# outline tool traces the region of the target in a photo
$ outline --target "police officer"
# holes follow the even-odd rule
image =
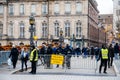
[[[108,54],[108,50],[105,45],[102,45],[102,48],[100,52],[98,60],[101,59],[101,61],[99,69],[99,73],[101,73],[102,66],[104,66],[104,72],[102,72],[106,74],[107,72],[106,73],[107,67],[107,62],[109,57]]]
[[[32,69],[31,72],[28,73],[36,74],[36,69],[38,58],[38,50],[34,47],[36,46],[32,46],[32,50],[30,54],[30,60]]]

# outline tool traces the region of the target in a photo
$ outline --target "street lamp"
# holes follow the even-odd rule
[[[59,40],[61,46],[64,41],[63,32],[62,28],[61,27],[60,31],[60,35]]]
[[[33,46],[34,45],[33,38],[33,33],[35,30],[34,26],[35,22],[35,19],[33,15],[32,14],[29,18],[29,22],[30,26],[29,30],[30,34],[30,45]]]

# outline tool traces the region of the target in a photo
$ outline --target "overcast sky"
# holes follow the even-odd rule
[[[111,0],[96,0],[98,4],[98,9],[100,12],[100,14],[109,14],[113,13],[113,1]]]

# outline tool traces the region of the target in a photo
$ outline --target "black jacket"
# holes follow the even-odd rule
[[[47,50],[47,54],[49,55],[53,53],[53,51],[51,47],[48,47]]]
[[[65,52],[64,54],[64,49],[61,47],[60,47],[56,49],[56,54],[63,54],[64,56]]]
[[[71,57],[72,53],[72,49],[69,48],[71,47],[66,47],[64,51],[65,51],[65,55],[70,55]]]
[[[11,52],[9,56],[10,59],[10,56],[12,60],[17,60],[18,58],[19,53],[17,48],[13,48],[12,47]]]
[[[114,48],[110,47],[109,47],[108,52],[109,50],[109,55],[110,57],[114,57]]]

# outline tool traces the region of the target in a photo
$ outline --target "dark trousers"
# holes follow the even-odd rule
[[[102,66],[104,66],[104,72],[106,72],[107,68],[107,59],[101,59],[100,67],[99,68],[99,72],[101,73]]]
[[[36,71],[37,61],[33,61],[32,63],[31,61],[31,66],[32,68],[31,73],[36,74]]]
[[[13,59],[12,62],[14,70],[16,67],[17,59]]]
[[[25,63],[25,67],[27,71],[27,60],[22,60],[22,65],[21,67],[22,71]]]
[[[71,65],[70,61],[71,63],[71,56],[66,56],[66,66],[69,70],[71,66]]]
[[[108,67],[112,66],[113,62],[113,57],[110,57],[109,61],[108,59]]]

